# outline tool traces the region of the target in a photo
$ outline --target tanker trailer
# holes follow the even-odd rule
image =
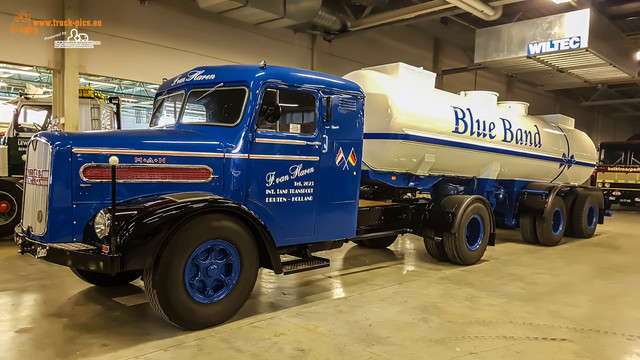
[[[424,215],[427,230],[424,234],[427,251],[436,259],[464,263],[463,255],[477,249],[479,235],[488,230],[493,219],[499,224],[511,228],[519,227],[524,240],[529,243],[556,246],[565,234],[585,238],[591,237],[606,213],[601,190],[582,185],[590,176],[596,164],[597,156],[596,147],[585,133],[574,128],[574,119],[560,114],[536,116],[528,115],[528,103],[512,101],[497,102],[498,93],[485,91],[465,91],[457,94],[435,89],[435,73],[400,63],[355,70],[344,77],[361,86],[366,96],[364,120],[363,168],[361,197],[368,196],[372,200],[388,198],[392,189],[415,189],[415,196],[429,197],[432,201]],[[464,209],[472,207],[469,202],[488,203],[489,214],[483,214],[481,206],[476,206],[477,211],[466,214]],[[451,218],[463,219],[456,224],[451,224]]]

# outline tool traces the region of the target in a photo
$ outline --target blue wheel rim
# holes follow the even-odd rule
[[[187,262],[185,267],[184,276],[185,286],[188,293],[193,299],[201,303],[213,303],[218,301],[225,297],[233,288],[237,282],[240,271],[240,258],[238,253],[234,246],[228,242],[223,240],[209,240],[201,245],[192,253]]]
[[[482,242],[484,234],[484,224],[482,218],[477,214],[473,214],[469,219],[466,226],[465,233],[465,243],[469,250],[473,251],[479,248]]]
[[[552,231],[554,235],[559,235],[561,232],[563,228],[563,216],[562,212],[560,208],[556,208],[553,213],[552,220]]]
[[[594,205],[590,205],[587,212],[587,225],[589,229],[591,229],[595,227],[597,218],[596,211],[596,209]]]

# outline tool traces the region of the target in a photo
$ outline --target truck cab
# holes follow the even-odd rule
[[[257,265],[284,272],[279,253],[296,253],[309,262],[315,261],[306,253],[316,244],[330,249],[334,240],[352,238],[356,233],[363,133],[364,95],[356,84],[340,78],[308,71],[275,66],[222,66],[196,68],[166,81],[158,88],[150,129],[113,132],[68,133],[54,132],[37,133],[29,143],[25,176],[24,211],[21,224],[16,227],[16,241],[22,251],[70,267],[79,276],[89,281],[97,276],[106,281],[140,275],[145,268],[152,277],[163,276],[158,262],[169,261],[165,246],[184,246],[183,233],[201,240],[183,250],[186,263],[209,262],[222,283],[212,285],[210,278],[201,281],[203,269],[187,267],[185,274],[194,280],[186,285],[186,294],[198,303],[209,304],[227,287],[229,291],[246,276],[255,278]],[[189,320],[179,325],[191,328],[201,323],[197,316],[188,316]],[[223,237],[228,231],[240,234],[240,240]],[[216,238],[201,237],[209,231],[223,234]],[[217,259],[223,259],[226,267],[221,271]]]

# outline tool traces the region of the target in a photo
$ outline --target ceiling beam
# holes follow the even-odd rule
[[[607,100],[593,101],[589,101],[581,103],[582,106],[593,106],[606,105],[623,104],[636,103],[640,103],[640,98],[634,98],[632,99],[623,99]]]

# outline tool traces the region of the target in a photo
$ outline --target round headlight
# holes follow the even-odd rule
[[[604,187],[609,188],[610,187],[610,183],[606,183],[605,182]]]
[[[602,187],[602,183],[598,182],[597,185],[597,187]]]
[[[102,209],[96,216],[94,222],[94,229],[96,234],[99,238],[103,238],[109,234],[111,225],[111,216],[110,212],[106,209]]]

